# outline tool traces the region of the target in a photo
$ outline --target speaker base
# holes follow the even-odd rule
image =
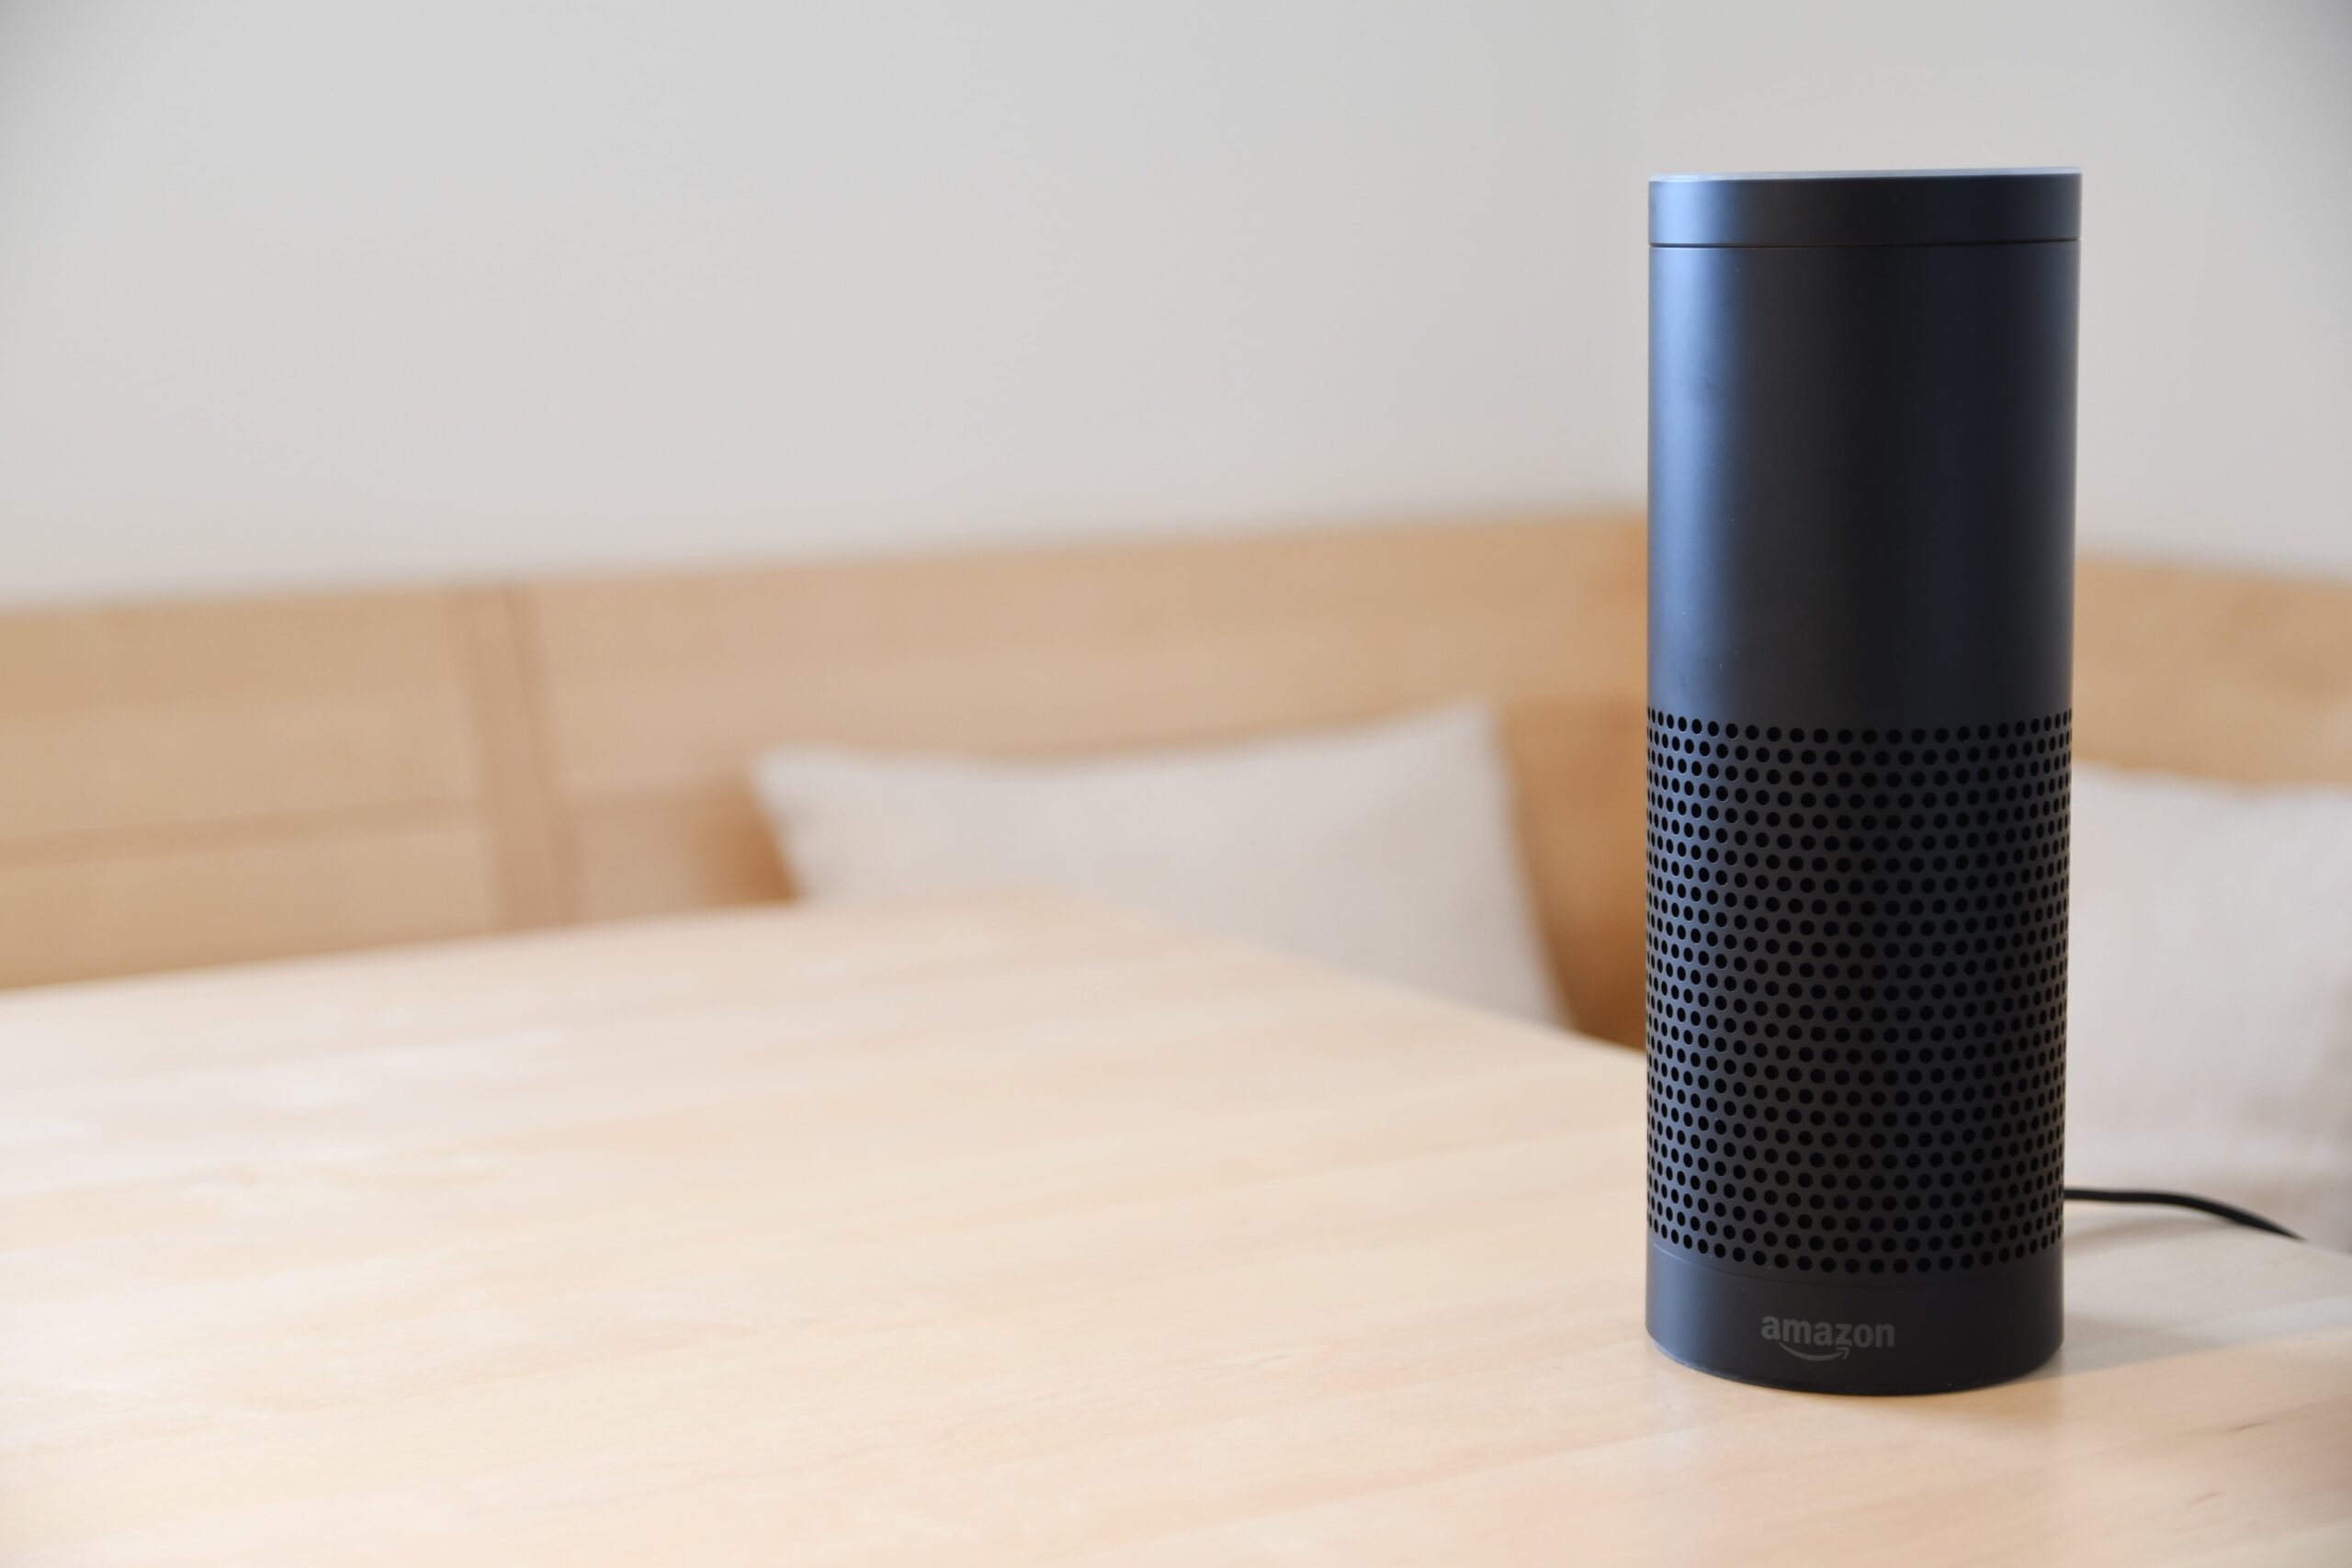
[[[2038,1369],[2056,1352],[2063,1336],[2062,1260],[2056,1246],[1978,1275],[1895,1284],[1768,1279],[1693,1260],[1653,1240],[1648,1250],[1646,1325],[1651,1338],[1667,1356],[1699,1371],[1763,1386],[1823,1393],[1889,1395],[1950,1392],[2007,1382]]]

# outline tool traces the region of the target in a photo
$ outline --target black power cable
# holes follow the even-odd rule
[[[2250,1211],[2198,1195],[2161,1190],[2067,1187],[2063,1190],[2064,1201],[2122,1204],[2143,1204],[2170,1206],[2203,1213],[2247,1227],[2302,1242],[2303,1238],[2282,1225]]]

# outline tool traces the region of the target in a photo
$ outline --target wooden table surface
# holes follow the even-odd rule
[[[1636,1057],[1064,902],[1023,897],[809,914],[754,912],[0,998],[0,1557],[12,1563],[1172,1563],[2293,1560],[2352,1562],[2352,1259],[2185,1215],[2079,1211],[2069,1216],[2067,1348],[2045,1374],[2002,1389],[1913,1400],[1839,1400],[1736,1386],[1670,1364],[1643,1337],[1642,1070]]]

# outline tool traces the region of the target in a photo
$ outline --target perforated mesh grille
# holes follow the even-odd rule
[[[1719,1264],[1775,1275],[1921,1276],[1996,1267],[2054,1245],[2060,1236],[2070,716],[1957,728],[1835,731],[1707,723],[1654,710],[1649,714],[1647,1021],[1651,1227],[1663,1242]]]

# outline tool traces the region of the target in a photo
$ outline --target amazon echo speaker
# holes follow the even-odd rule
[[[1833,1393],[1898,1393],[1968,1388],[2027,1373],[2059,1346],[2079,174],[2070,170],[1673,176],[1651,184],[1646,985],[1649,1335],[1668,1356],[1702,1371],[1757,1383]]]

